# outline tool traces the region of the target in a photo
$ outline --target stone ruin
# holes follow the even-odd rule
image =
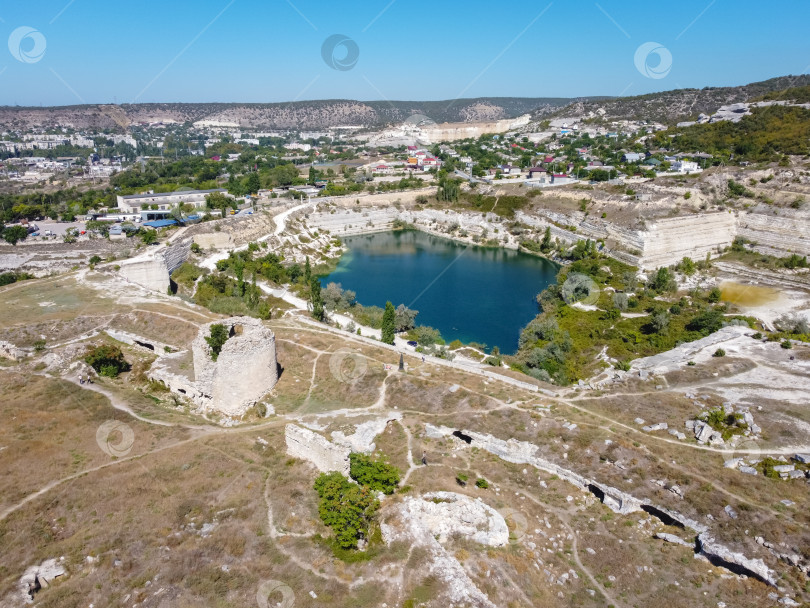
[[[202,326],[192,344],[194,375],[193,380],[169,370],[166,362],[179,354],[163,355],[154,363],[148,374],[149,379],[161,382],[170,390],[189,398],[204,411],[217,411],[231,418],[240,418],[276,385],[279,376],[274,333],[259,320],[248,317],[232,317],[227,319],[218,320]],[[212,351],[206,340],[215,324],[224,325],[229,336],[215,362],[212,358]]]
[[[288,455],[311,463],[322,472],[338,471],[345,476],[349,475],[350,462],[349,457],[352,452],[371,454],[376,448],[374,438],[385,430],[389,422],[402,420],[402,414],[398,412],[390,412],[384,417],[377,417],[355,425],[354,432],[348,435],[341,431],[332,431],[332,442],[322,435],[304,427],[293,424],[286,425],[285,434]]]
[[[259,320],[248,317],[232,317],[203,325],[192,344],[195,384],[198,394],[195,400],[206,410],[215,410],[231,417],[240,417],[274,387],[279,376],[274,333]],[[205,338],[210,336],[212,325],[225,325],[229,335],[215,362],[212,358],[212,350]]]
[[[350,465],[349,458],[351,451],[349,447],[336,445],[321,435],[310,430],[293,424],[287,424],[285,430],[285,438],[287,446],[287,454],[293,457],[310,462],[322,472],[338,471],[345,476],[349,476],[349,469]]]
[[[147,249],[143,254],[130,259],[121,261],[119,265],[118,273],[128,281],[160,293],[166,293],[171,284],[170,275],[188,259],[192,240],[187,238],[165,247],[154,250]]]

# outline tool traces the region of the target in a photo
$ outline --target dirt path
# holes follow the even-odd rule
[[[566,512],[558,508],[552,506],[540,500],[524,491],[522,495],[547,511],[553,513],[569,533],[572,538],[572,555],[577,566],[587,577],[591,583],[602,595],[607,600],[606,604],[611,604],[617,608],[624,605],[617,601],[598,581],[592,573],[582,562],[578,554],[577,537],[575,531],[571,528],[569,520],[570,515]]]

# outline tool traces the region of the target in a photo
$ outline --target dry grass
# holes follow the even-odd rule
[[[283,414],[366,408],[377,401],[385,377],[383,363],[398,363],[392,352],[282,320],[273,321],[279,360],[285,371],[269,400],[280,416],[242,427],[195,432],[147,424],[112,409],[104,397],[63,381],[30,374],[42,359],[0,368],[0,414],[7,423],[0,427],[0,511],[55,480],[85,471],[26,503],[0,523],[0,602],[27,566],[63,555],[71,575],[38,595],[38,605],[63,607],[94,605],[255,606],[259,582],[274,579],[291,586],[297,606],[361,607],[400,606],[410,598],[436,606],[447,605],[442,587],[425,571],[426,552],[403,543],[374,549],[372,558],[354,563],[339,561],[321,538],[331,534],[320,522],[313,485],[317,470],[286,455]],[[608,603],[593,587],[588,570],[624,605],[715,606],[720,600],[735,606],[761,606],[769,589],[755,581],[740,580],[693,557],[690,550],[650,538],[660,524],[646,515],[615,516],[590,494],[526,465],[511,464],[453,438],[429,439],[423,434],[425,421],[535,443],[543,457],[703,521],[711,513],[716,536],[753,556],[774,562],[752,539],[757,533],[810,555],[807,484],[748,477],[723,468],[722,457],[630,430],[591,415],[586,409],[629,424],[637,416],[678,427],[699,408],[672,390],[614,397],[589,393],[573,407],[497,383],[407,357],[407,373],[392,372],[387,379],[385,409],[368,413],[369,418],[394,407],[406,415],[376,438],[377,449],[403,471],[408,468],[405,427],[412,433],[415,459],[426,449],[429,466],[416,468],[408,480],[410,496],[433,490],[458,491],[499,509],[514,509],[509,528],[521,539],[495,550],[458,538],[448,541],[448,551],[459,558],[470,577],[498,606],[602,606]],[[116,306],[65,279],[0,290],[0,303],[16,305],[1,322],[6,330],[39,332],[37,324],[73,338],[108,310],[116,310],[113,326],[184,347],[196,334],[195,325],[212,317],[165,303]],[[140,348],[123,348],[136,369],[115,380],[98,383],[144,417],[186,424],[201,422],[163,394],[147,390],[139,374],[154,355]],[[134,460],[114,461],[97,447],[95,433],[100,423],[111,418],[123,420],[135,431]],[[360,379],[341,382],[330,367],[330,358],[341,347],[363,356],[368,368]],[[711,361],[701,373],[735,373],[742,360]],[[358,424],[367,416],[320,419],[331,430]],[[681,500],[652,480],[680,484],[687,497]],[[804,582],[789,571],[783,582],[794,589]],[[722,518],[726,503],[738,510],[739,519]],[[533,411],[537,403],[555,403],[547,415]],[[564,418],[580,425],[573,433],[560,427]],[[459,486],[455,478],[460,471],[470,475],[466,487]],[[267,505],[279,537],[271,539]],[[479,476],[490,482],[488,490],[474,487]],[[53,311],[38,305],[41,301],[55,301]],[[780,499],[789,497],[797,505],[785,508]],[[685,377],[669,377],[670,383],[692,381]],[[403,498],[400,494],[384,499],[389,505]],[[703,403],[720,404],[715,395]],[[570,582],[556,583],[567,572]]]

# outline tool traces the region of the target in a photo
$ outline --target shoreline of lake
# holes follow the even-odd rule
[[[516,249],[473,243],[414,228],[371,232],[342,239],[346,250],[337,261],[336,270],[320,276],[325,283],[334,282],[357,293],[357,301],[365,306],[383,306],[387,300],[418,310],[422,308],[416,324],[431,326],[439,330],[448,343],[457,339],[464,343],[476,342],[499,347],[503,353],[516,351],[520,330],[539,313],[535,296],[555,281],[561,265],[549,259]],[[366,256],[346,255],[351,251],[356,253],[365,251]]]

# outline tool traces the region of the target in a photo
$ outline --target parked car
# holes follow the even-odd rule
[[[415,348],[418,344],[417,341],[411,340],[407,342],[407,346],[408,345]]]

